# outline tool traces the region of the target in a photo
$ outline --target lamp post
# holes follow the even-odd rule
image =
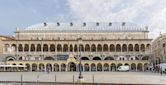
[[[78,82],[81,82],[79,83],[84,82],[84,77],[83,79],[82,73],[81,60],[81,48],[82,38],[80,38],[78,39],[78,43],[79,47],[78,45],[79,49],[79,54],[80,52],[79,59],[79,71]]]

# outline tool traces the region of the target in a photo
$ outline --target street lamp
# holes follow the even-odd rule
[[[78,39],[78,43],[79,47],[78,45],[79,49],[79,54],[80,52],[79,59],[79,73],[78,82],[84,82],[84,79],[82,75],[81,62],[81,49],[82,51],[81,46],[82,42],[82,38],[80,38]]]

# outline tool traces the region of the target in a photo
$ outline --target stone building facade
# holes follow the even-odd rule
[[[152,46],[152,50],[153,48],[152,52],[153,56],[153,60],[154,64],[157,64],[155,65],[162,63],[166,63],[166,34],[160,34],[159,38],[158,36],[154,41],[153,39]]]
[[[79,71],[79,61],[81,58],[81,66],[83,71],[116,71],[117,68],[122,65],[129,65],[131,71],[146,71],[150,63],[151,57],[151,41],[153,40],[148,38],[148,32],[149,32],[147,27],[142,27],[135,25],[137,24],[122,22],[123,23],[118,22],[98,23],[100,22],[78,23],[62,23],[56,22],[58,23],[43,23],[30,26],[22,30],[17,27],[15,34],[15,38],[11,40],[2,40],[3,53],[1,54],[2,60],[1,64],[14,65],[24,65],[25,67],[24,69],[28,71],[43,71],[48,70],[53,71]],[[18,68],[1,68],[1,70],[11,70],[9,71],[21,70]]]

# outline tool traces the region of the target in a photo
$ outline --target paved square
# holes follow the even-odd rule
[[[89,83],[93,82],[93,74],[94,76],[94,82],[97,83],[110,83],[127,84],[166,84],[166,76],[165,74],[161,76],[161,75],[157,73],[145,72],[84,72],[83,74],[85,82]],[[37,80],[41,82],[54,82],[55,80],[55,74],[56,76],[56,81],[59,82],[73,82],[73,75],[74,77],[74,81],[76,82],[78,78],[78,72],[56,72],[52,73],[40,72],[10,72],[12,73],[6,72],[1,72],[0,75],[0,81],[20,81],[21,79],[21,73],[23,76],[23,81],[28,81],[37,82]],[[39,75],[39,78],[37,78],[37,75]]]

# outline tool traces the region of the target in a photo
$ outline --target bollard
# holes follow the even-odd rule
[[[73,76],[73,85],[74,85],[75,79],[74,78],[74,74]]]
[[[55,76],[55,85],[56,85],[56,74]]]
[[[37,85],[39,85],[39,75],[37,75]]]
[[[94,85],[94,74],[92,75],[93,81],[93,85]]]
[[[22,73],[21,75],[21,85],[22,85]]]

